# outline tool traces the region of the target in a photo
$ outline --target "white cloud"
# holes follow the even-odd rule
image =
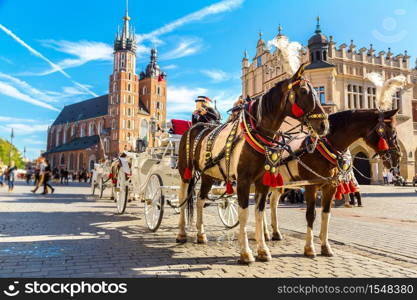
[[[168,70],[177,69],[178,67],[178,66],[174,64],[170,64],[170,65],[163,66],[162,69],[164,70]]]
[[[180,58],[198,53],[202,47],[202,44],[200,39],[196,38],[183,38],[178,44],[176,48],[172,49],[172,50],[161,55],[161,60],[168,60]]]
[[[47,102],[57,102],[57,99],[48,95],[48,94],[33,87],[31,85],[24,81],[10,75],[6,74],[0,72],[0,79],[4,79],[5,80],[16,88],[21,89],[28,93],[29,94],[33,97]]]
[[[113,49],[110,45],[101,42],[87,41],[72,42],[63,40],[59,41],[51,40],[42,41],[44,46],[52,48],[57,51],[75,56],[75,58],[71,58],[65,59],[56,64],[62,69],[64,69],[81,66],[91,61],[111,61],[113,58]],[[37,74],[40,75],[45,75],[53,73],[59,70],[54,67],[47,71]]]
[[[49,125],[47,124],[29,124],[31,125],[20,123],[11,123],[4,125],[0,125],[0,130],[7,132],[9,132],[13,128],[15,136],[16,135],[24,135],[31,134],[35,132],[46,132]]]
[[[30,123],[37,122],[36,120],[30,119],[17,118],[6,116],[0,116],[0,122],[23,122]]]
[[[195,103],[194,101],[197,96],[207,94],[208,90],[204,88],[190,88],[182,86],[173,86],[168,89],[167,96],[167,111],[169,114],[168,118],[183,118],[190,119],[192,111],[194,110]]]
[[[213,81],[218,82],[224,81],[228,79],[229,77],[229,75],[224,72],[225,71],[212,69],[213,70],[203,70],[200,72],[212,79]]]
[[[43,102],[36,99],[35,99],[29,95],[25,94],[21,92],[13,86],[5,82],[0,81],[0,94],[4,94],[5,95],[25,102],[41,107],[56,111],[60,111],[59,110],[49,104]]]
[[[54,69],[55,69],[67,78],[74,84],[79,87],[83,89],[87,92],[95,97],[97,97],[97,95],[89,89],[87,88],[82,84],[72,79],[72,77],[64,71],[61,67],[54,63],[38,51],[33,48],[17,36],[10,30],[1,24],[0,25],[0,29],[4,31],[5,33],[11,37],[18,43],[25,48],[31,53],[46,62]]]
[[[189,14],[172,22],[165,25],[151,32],[146,34],[138,35],[138,40],[151,40],[156,37],[173,31],[178,28],[184,25],[192,22],[201,20],[208,16],[218,14],[229,11],[231,11],[241,6],[244,0],[224,0],[219,2],[203,8],[195,12]]]
[[[9,64],[13,64],[13,62],[9,59],[3,56],[0,56],[0,60],[1,60]]]

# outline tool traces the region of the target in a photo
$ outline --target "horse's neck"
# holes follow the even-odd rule
[[[353,122],[344,126],[339,127],[335,130],[330,129],[332,131],[327,137],[332,146],[336,149],[343,152],[347,150],[349,146],[359,139],[361,138],[365,138],[366,133],[370,123],[362,121]]]
[[[273,131],[278,131],[282,124],[286,116],[285,113],[285,99],[282,94],[278,92],[278,87],[274,87],[275,92],[274,95],[270,95],[262,100],[262,102],[258,102],[257,111],[259,110],[261,106],[265,107],[270,106],[265,103],[265,105],[262,104],[263,101],[272,101],[271,109],[268,111],[262,111],[262,119],[258,127],[266,129]],[[273,92],[272,90],[269,92]]]

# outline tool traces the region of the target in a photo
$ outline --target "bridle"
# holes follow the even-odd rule
[[[397,167],[393,165],[392,154],[398,155],[396,156],[401,156],[400,148],[398,144],[396,131],[394,127],[390,128],[393,133],[394,134],[388,135],[387,130],[388,126],[386,123],[392,122],[392,120],[388,120],[384,118],[384,115],[382,111],[379,111],[378,122],[376,126],[370,131],[366,137],[368,140],[372,134],[376,133],[379,138],[378,145],[378,150],[374,156],[374,157],[379,156],[385,161],[389,161],[391,167]]]
[[[311,124],[311,120],[327,120],[329,116],[325,113],[313,113],[317,105],[317,101],[316,96],[313,102],[313,107],[310,112],[306,113],[304,111],[299,105],[297,99],[295,88],[297,86],[301,87],[305,85],[309,87],[309,88],[313,94],[316,92],[309,81],[303,78],[290,83],[288,86],[287,102],[291,103],[291,112],[293,117],[297,119],[301,123],[301,127],[306,126],[309,134],[314,137],[318,137],[318,135]]]

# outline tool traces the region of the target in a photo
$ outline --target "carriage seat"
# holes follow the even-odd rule
[[[181,120],[175,119],[171,119],[172,128],[172,132],[171,133],[175,135],[183,135],[191,126],[192,125],[191,121]]]

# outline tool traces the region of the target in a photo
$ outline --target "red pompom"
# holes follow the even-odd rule
[[[226,185],[226,192],[228,195],[232,195],[234,192],[232,183],[229,181],[228,181]]]
[[[113,174],[111,173],[109,173],[108,176],[109,179],[113,178]]]
[[[274,188],[277,187],[277,179],[275,175],[271,173],[271,180],[270,187]]]
[[[352,181],[350,181],[349,184],[349,186],[351,193],[355,193],[357,192],[357,188],[356,187]]]
[[[187,167],[184,172],[183,178],[186,180],[190,180],[192,178],[192,174],[191,169]]]
[[[342,193],[338,192],[336,192],[335,197],[336,200],[341,200],[342,198]]]
[[[269,171],[265,171],[263,177],[263,184],[266,186],[271,186],[271,173]]]
[[[345,192],[344,187],[342,183],[340,183],[337,187],[337,193],[344,194],[345,194]]]
[[[343,187],[345,192],[344,194],[348,194],[351,193],[349,185],[347,183],[343,183]]]
[[[380,137],[378,144],[378,149],[382,151],[385,151],[389,149],[389,148],[388,144],[384,138]]]
[[[279,173],[275,176],[277,187],[282,187],[284,185],[284,181],[282,175]]]
[[[304,115],[304,112],[302,108],[300,107],[295,103],[293,103],[292,106],[292,114],[297,118],[298,118]]]

